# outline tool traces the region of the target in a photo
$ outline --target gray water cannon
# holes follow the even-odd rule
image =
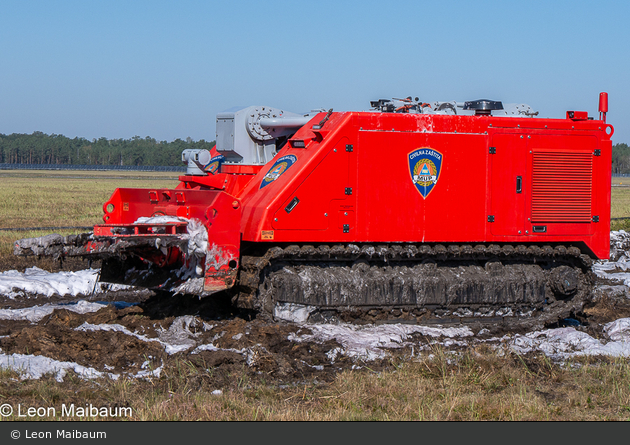
[[[303,126],[316,114],[323,110],[313,110],[306,114],[298,114],[267,106],[249,106],[251,107],[233,109],[217,114],[216,123],[216,148],[218,152],[225,156],[225,162],[247,165],[264,165],[272,159],[290,136]]]
[[[212,158],[211,154],[208,150],[202,149],[187,149],[182,152],[182,162],[187,165],[186,175],[204,175],[208,174],[204,171],[204,167],[209,164]]]

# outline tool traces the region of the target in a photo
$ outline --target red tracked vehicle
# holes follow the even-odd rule
[[[601,93],[597,120],[582,111],[568,111],[562,119],[538,118],[527,105],[488,101],[422,103],[412,98],[374,101],[370,112],[314,112],[301,116],[268,107],[250,107],[217,115],[217,147],[211,151],[184,151],[182,158],[189,168],[175,189],[117,189],[104,205],[104,224],[95,226],[93,233],[63,238],[57,235],[16,241],[15,253],[102,258],[101,281],[130,284],[204,296],[226,291],[238,307],[277,315],[285,308],[303,307],[312,316],[334,314],[371,320],[392,319],[419,321],[529,320],[554,321],[579,310],[589,297],[593,282],[590,261],[609,256],[612,125],[606,124],[607,94]]]

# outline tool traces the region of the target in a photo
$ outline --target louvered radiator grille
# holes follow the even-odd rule
[[[591,222],[592,171],[592,153],[563,153],[547,151],[533,151],[532,191],[532,222]]]

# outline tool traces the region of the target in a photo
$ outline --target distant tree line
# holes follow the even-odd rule
[[[173,142],[161,141],[148,137],[142,138],[135,136],[130,139],[108,139],[104,137],[92,140],[76,137],[72,139],[62,135],[48,135],[41,132],[35,132],[31,134],[0,134],[0,163],[45,164],[119,165],[136,166],[179,166],[181,162],[181,152],[186,149],[209,149],[215,145],[214,141],[208,142],[204,140],[194,141],[189,137],[184,140],[176,138]],[[612,146],[612,173],[630,173],[630,147],[624,143],[619,143]]]
[[[72,139],[62,135],[48,135],[41,132],[35,132],[31,134],[0,134],[0,163],[49,164],[115,165],[138,166],[181,166],[181,152],[186,149],[209,149],[215,145],[214,141],[208,142],[204,140],[194,141],[189,137],[185,140],[177,139],[171,142],[161,141],[148,137],[142,138],[135,136],[130,139],[108,139],[104,137],[92,140],[76,137]]]
[[[612,173],[616,174],[617,173],[626,174],[630,173],[630,148],[626,143],[620,143],[613,145],[612,150]]]

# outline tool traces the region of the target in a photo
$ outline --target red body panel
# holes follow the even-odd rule
[[[607,258],[609,253],[611,140],[612,127],[599,120],[585,120],[348,112],[332,114],[320,132],[310,128],[325,116],[321,113],[295,134],[293,140],[305,140],[305,148],[294,148],[288,144],[274,159],[293,154],[295,160],[277,179],[261,187],[264,176],[270,171],[273,161],[264,167],[239,196],[243,203],[242,240],[254,242],[347,242],[568,243],[585,246],[597,258]],[[408,156],[423,147],[441,155],[439,174],[429,193],[424,196],[414,184]]]

